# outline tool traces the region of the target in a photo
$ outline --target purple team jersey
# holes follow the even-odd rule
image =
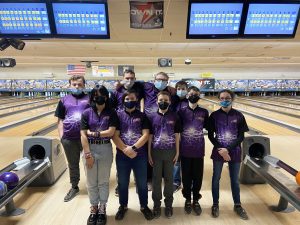
[[[113,104],[117,111],[120,110],[124,109],[124,105],[122,99],[123,101],[123,97],[124,93],[128,90],[123,86],[122,86],[116,90],[112,93]],[[140,102],[143,97],[143,90],[140,83],[136,82],[131,89],[135,91],[137,94],[138,102],[136,106],[138,110],[139,108],[140,110]]]
[[[129,113],[124,110],[121,110],[117,112],[117,113],[119,120],[119,127],[116,129],[120,131],[120,138],[123,142],[126,145],[131,146],[135,144],[142,136],[142,130],[145,129],[149,129],[149,123],[146,122],[147,119],[145,114],[137,110],[136,110],[131,113]],[[145,145],[138,149],[137,150],[138,156],[147,156],[147,150]],[[123,152],[119,150],[117,153],[127,157]]]
[[[179,110],[178,114],[181,120],[182,126],[182,130],[180,144],[180,155],[185,157],[196,158],[203,158],[205,153],[205,144],[204,139],[203,128],[207,128],[208,120],[208,111],[198,106],[193,110],[188,106]]]
[[[108,130],[110,126],[117,126],[115,121],[117,121],[116,116],[117,118],[115,111],[107,109],[104,109],[99,116],[95,108],[95,107],[91,107],[87,109],[82,113],[82,122],[81,129],[88,129],[93,132],[99,131],[97,132]],[[109,140],[112,138],[110,137],[88,137],[89,140]]]
[[[188,107],[188,99],[184,98],[185,99],[180,99],[178,103],[176,105],[176,112],[177,112],[181,109],[183,109],[187,107]]]
[[[88,106],[89,108],[89,96],[87,95],[82,96],[84,97],[78,98],[74,97],[73,95],[69,94],[62,98],[61,101],[65,108],[65,117],[63,121],[63,138],[71,140],[80,139],[80,124],[82,113]]]
[[[210,114],[210,120],[214,121],[212,126],[214,126],[215,134],[216,139],[222,148],[226,148],[237,139],[239,132],[245,132],[249,130],[244,117],[243,114],[236,110],[232,109],[227,113],[220,109]],[[231,158],[231,162],[241,162],[241,149],[240,145],[239,145],[229,151],[229,154]],[[224,161],[222,157],[218,152],[217,148],[214,147],[211,156],[212,159],[218,161]]]
[[[145,82],[144,85],[144,111],[148,117],[149,118],[154,114],[156,113],[158,109],[157,100],[157,95],[160,91],[156,88],[155,88],[154,84],[149,82]],[[170,93],[172,97],[171,98],[171,108],[174,102],[173,96],[174,98],[175,94],[175,89],[171,87],[168,86],[168,87],[163,90],[166,91]]]
[[[176,113],[169,110],[164,114],[162,114],[158,112],[154,113],[149,119],[152,127],[151,132],[152,135],[153,133],[152,145],[152,149],[155,150],[167,150],[174,149],[176,148],[175,141],[175,133],[180,133],[180,121]]]

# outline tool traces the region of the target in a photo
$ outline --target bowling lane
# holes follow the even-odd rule
[[[270,110],[260,109],[259,108],[252,106],[247,106],[243,104],[235,102],[234,102],[233,106],[250,112],[273,119],[288,123],[294,125],[300,126],[300,119],[299,119],[292,117],[286,115],[280,114],[280,112],[277,113],[269,111]],[[207,98],[215,101],[218,100],[215,98]]]
[[[32,99],[26,98],[16,98],[12,100],[3,102],[0,101],[0,109],[3,108],[13,106],[17,106],[19,104],[29,103],[34,101],[38,101],[46,98],[44,97],[41,97]]]
[[[45,101],[43,100],[37,101],[36,103],[28,104],[20,106],[18,106],[16,105],[15,107],[7,109],[1,109],[0,107],[0,117],[3,114],[14,112],[16,113],[21,110],[28,109],[33,107],[40,106],[48,104],[57,104],[58,102],[58,100],[56,99],[53,99]]]
[[[252,128],[253,128],[265,134],[272,135],[295,135],[300,136],[300,134],[298,133],[283,127],[281,127],[270,122],[265,121],[246,114],[244,114],[246,120],[249,127]],[[208,109],[209,110],[214,111],[220,108],[221,107],[217,105],[219,104],[212,103],[204,100],[200,100],[200,105]]]
[[[56,122],[57,120],[57,118],[52,114],[47,116],[46,116],[29,122],[3,131],[1,133],[0,131],[0,136],[3,137],[4,137],[25,136],[30,135],[34,132],[35,132],[44,128]]]
[[[276,105],[283,107],[295,108],[293,109],[298,110],[300,110],[300,105],[298,105],[287,103],[275,101],[270,98],[254,97],[238,97],[241,98],[244,100],[247,100],[252,101],[250,100],[260,101],[264,103],[268,103]]]
[[[58,132],[57,127],[56,129],[46,134],[45,136],[51,136],[58,137]]]
[[[297,105],[295,106],[299,106],[300,104],[299,100],[295,99],[284,98],[278,97],[262,97],[262,98],[271,100],[271,101],[279,103],[284,102],[282,103]]]
[[[279,113],[283,112],[286,113],[297,116],[300,116],[300,110],[298,109],[294,109],[286,108],[282,106],[279,106],[269,105],[262,102],[258,102],[248,101],[244,99],[237,98],[235,101],[235,103],[238,103],[250,105],[256,107],[261,107],[267,110],[270,109],[277,111]]]
[[[56,104],[54,104],[50,106],[39,107],[41,108],[25,111],[27,112],[24,112],[1,118],[0,119],[0,125],[2,125],[16,121],[22,120],[23,119],[28,118],[39,115],[39,114],[44,113],[55,110],[56,106]]]

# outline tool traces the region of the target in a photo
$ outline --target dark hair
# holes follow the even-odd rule
[[[128,90],[123,94],[122,99],[123,104],[124,102],[126,97],[131,94],[134,94],[136,97],[137,99],[137,92],[135,90],[131,89]]]
[[[160,91],[157,95],[157,99],[160,95],[164,95],[168,96],[170,101],[171,101],[171,94],[169,92],[165,91]]]
[[[188,91],[188,92],[192,90],[196,92],[200,92],[199,88],[195,87],[197,86],[192,86],[190,87],[189,87],[187,91]]]
[[[109,101],[109,93],[106,87],[102,85],[98,85],[98,84],[91,90],[90,97],[90,102],[92,106],[95,106],[96,104],[94,98],[99,95],[97,94],[100,93],[102,97],[103,96],[106,97],[105,108],[110,108]]]
[[[184,87],[188,88],[188,86],[187,82],[186,82],[182,80],[180,81],[179,81],[175,84],[175,88],[176,90],[178,86],[186,86]]]
[[[73,75],[69,80],[69,84],[71,84],[71,81],[75,81],[81,79],[82,79],[82,80],[85,85],[85,80],[84,76],[78,75]]]
[[[235,93],[228,89],[223,89],[225,90],[221,90],[218,94],[218,99],[220,99],[220,95],[225,92],[227,93],[231,96],[232,100],[233,101],[235,97]]]
[[[133,70],[127,69],[123,71],[123,76],[127,73],[131,74],[135,76],[135,72]]]
[[[158,73],[154,76],[155,80],[158,75],[162,75],[165,76],[165,79],[166,77],[168,81],[169,79],[169,77],[167,73],[163,72],[160,72]]]

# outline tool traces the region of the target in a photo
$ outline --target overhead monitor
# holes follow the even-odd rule
[[[27,1],[23,2],[17,1],[0,1],[0,35],[6,37],[42,37],[51,35],[51,31],[49,21],[48,13],[46,3],[38,2]]]
[[[297,29],[299,14],[299,10],[300,4],[293,2],[288,3],[250,3],[248,9],[247,16],[244,33],[245,37],[294,37]]]
[[[53,2],[52,5],[54,19],[55,23],[56,33],[58,37],[91,38],[109,38],[109,26],[107,8],[107,3],[87,2]]]
[[[224,3],[216,2],[198,2],[190,1],[188,14],[187,35],[186,33],[187,38],[197,39],[198,38],[223,38],[238,37],[240,30],[240,25],[242,16],[243,8],[243,3],[239,2],[228,2]]]

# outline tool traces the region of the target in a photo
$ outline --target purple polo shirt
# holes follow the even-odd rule
[[[181,131],[181,123],[179,118],[176,113],[171,111],[172,110],[168,110],[165,114],[162,114],[157,111],[156,113],[152,114],[153,115],[149,118],[152,128],[150,132],[153,136],[152,143],[152,149],[155,150],[165,150],[176,149],[175,138],[175,133],[180,133]]]
[[[144,85],[144,110],[149,119],[149,117],[150,117],[157,112],[158,108],[157,101],[157,95],[160,91],[156,88],[155,88],[154,84],[149,82],[145,82]],[[168,86],[163,90],[169,92],[171,95],[171,107],[170,105],[171,110],[175,111],[174,107],[173,109],[174,103],[174,99],[176,95],[176,91],[175,88]]]
[[[214,147],[211,155],[211,159],[218,161],[224,161],[222,157],[218,152],[217,148],[230,148],[229,153],[231,158],[231,162],[241,162],[241,148],[240,143],[234,146],[231,145],[235,142],[241,132],[242,133],[246,132],[249,130],[245,119],[242,113],[234,109],[232,109],[227,113],[220,109],[212,113],[209,118],[209,133],[215,133],[214,140]]]
[[[188,106],[179,110],[178,114],[181,120],[182,126],[182,130],[180,144],[180,155],[184,157],[195,158],[203,158],[205,154],[205,144],[204,139],[203,128],[207,129],[208,123],[208,116],[209,114],[207,110],[198,106],[194,110]]]
[[[177,112],[181,109],[183,109],[188,107],[188,99],[184,98],[182,99],[180,99],[177,95],[178,99],[175,106],[176,108],[176,112]]]
[[[56,110],[55,115],[58,118],[63,120],[63,139],[74,140],[80,139],[80,124],[82,113],[85,109],[89,107],[89,96],[85,94],[83,94],[79,96],[74,96],[70,94],[62,98],[59,103]]]
[[[124,105],[122,100],[124,93],[128,90],[123,86],[122,86],[116,90],[112,93],[111,99],[112,105],[117,111],[120,110],[124,109]],[[131,89],[132,90],[134,90],[137,94],[138,102],[136,107],[137,107],[138,110],[140,107],[140,102],[141,100],[144,96],[143,91],[144,93],[143,86],[140,82],[135,82]]]
[[[95,106],[87,109],[82,113],[81,126],[81,130],[88,130],[88,129],[93,132],[99,131],[97,132],[108,130],[110,126],[111,127],[117,127],[118,123],[118,119],[117,115],[115,111],[111,109],[104,109],[99,115],[96,108]],[[112,138],[110,137],[88,137],[89,140],[109,140]]]
[[[134,110],[134,111],[130,113],[125,111],[126,110],[120,110],[117,112],[119,123],[119,124],[117,128],[120,132],[120,138],[123,142],[126,145],[131,146],[135,144],[142,136],[142,130],[146,129],[150,129],[150,125],[146,115],[138,110]],[[145,157],[147,156],[147,151],[146,144],[140,148],[136,150],[138,154],[138,156]],[[128,158],[121,150],[117,148],[117,154],[125,158]]]

